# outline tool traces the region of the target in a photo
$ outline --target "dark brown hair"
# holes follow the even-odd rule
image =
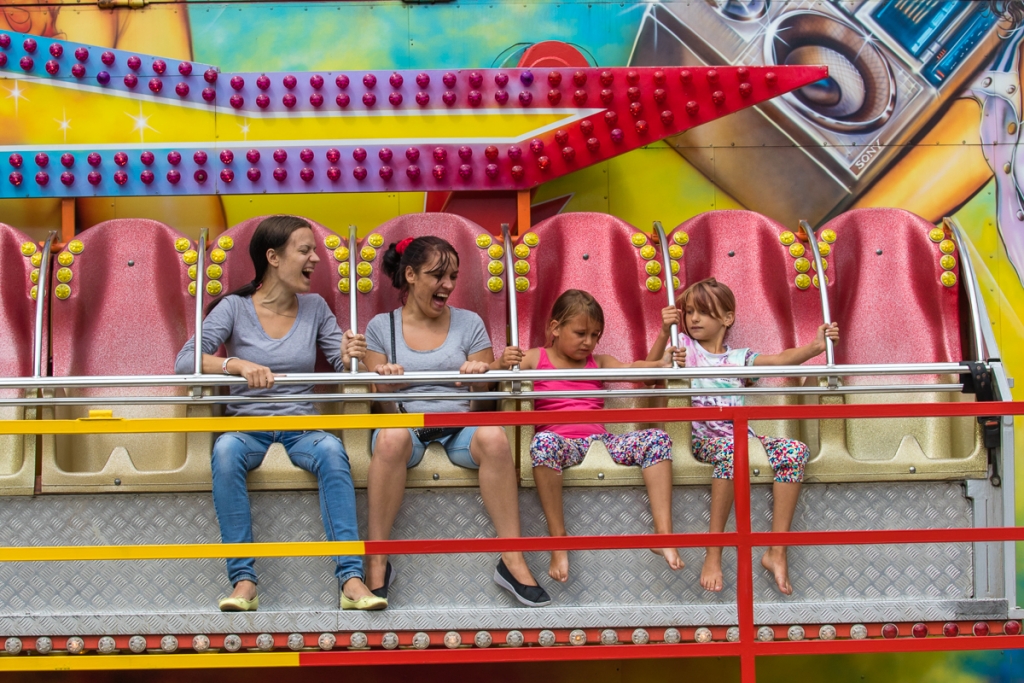
[[[603,310],[595,298],[588,292],[577,289],[569,289],[562,293],[556,300],[552,308],[550,320],[556,322],[557,327],[561,327],[577,316],[584,315],[598,324],[603,332],[605,322]],[[548,346],[553,340],[548,338]]]
[[[730,313],[735,313],[736,307],[735,295],[729,287],[723,283],[718,282],[713,276],[690,285],[682,294],[679,299],[685,312],[686,306],[691,305],[699,312],[724,322],[725,316]],[[685,327],[686,318],[684,314],[683,318]]]
[[[423,272],[423,268],[430,262],[435,253],[439,257],[436,266],[425,272],[440,278],[452,265],[459,266],[458,253],[452,245],[444,239],[434,236],[421,236],[412,240],[400,255],[396,250],[397,243],[392,243],[382,257],[382,271],[391,281],[394,287],[400,290],[403,300],[408,292],[409,285],[405,275],[407,267],[412,267],[415,273]]]
[[[234,295],[242,297],[250,297],[255,293],[265,277],[269,264],[267,256],[268,250],[273,249],[280,252],[288,242],[292,234],[298,229],[307,228],[311,229],[311,225],[304,219],[289,215],[278,215],[268,217],[261,221],[252,235],[249,245],[249,254],[255,270],[255,276],[252,281],[230,292],[223,297],[216,299],[207,306],[207,314],[222,300],[228,296]]]

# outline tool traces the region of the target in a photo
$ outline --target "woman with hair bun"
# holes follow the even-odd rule
[[[375,316],[367,326],[365,365],[371,371],[383,375],[401,375],[405,372],[454,371],[464,374],[478,374],[509,365],[495,359],[486,326],[476,313],[447,305],[457,282],[459,255],[448,241],[430,235],[392,243],[383,258],[382,269],[402,295],[403,305],[396,310]],[[499,538],[520,536],[517,482],[513,458],[504,430],[495,426],[454,429],[375,429],[372,438],[372,458],[368,476],[368,535],[371,540],[387,540],[403,500],[407,469],[418,465],[429,442],[439,441],[454,464],[479,470],[481,496]],[[485,383],[472,383],[472,388],[462,385],[385,386],[385,390],[406,393],[409,398],[392,407],[399,412],[469,412],[471,390],[486,390]],[[550,604],[550,597],[534,579],[521,552],[505,552],[497,564],[493,580],[526,606],[536,607]],[[367,583],[376,595],[385,597],[396,573],[385,555],[368,556]],[[456,391],[467,393],[465,399],[440,401],[416,400],[417,392]]]
[[[295,216],[272,216],[259,223],[248,246],[255,272],[254,280],[211,305],[203,325],[202,373],[210,374],[241,375],[248,383],[231,385],[232,396],[256,396],[310,394],[313,385],[275,385],[276,375],[314,372],[318,346],[337,371],[342,372],[352,358],[361,358],[365,352],[365,339],[348,331],[343,335],[324,298],[310,292],[312,272],[319,261],[314,234],[308,222]],[[317,475],[321,512],[328,541],[358,541],[355,496],[347,453],[338,437],[321,430],[303,431],[228,432],[219,436],[214,444],[211,463],[214,504],[223,543],[252,543],[253,539],[250,507],[246,485],[246,473],[260,466],[272,442],[282,443],[294,465]],[[363,568],[360,556],[334,557],[342,590],[340,602],[342,609],[377,610],[387,608],[387,600],[371,593],[363,581]],[[227,567],[233,593],[219,601],[221,611],[257,611],[259,604],[254,560],[250,558],[228,558]],[[254,416],[319,414],[311,402],[256,403],[227,404],[226,415]],[[195,343],[194,336],[178,354],[174,370],[180,374],[192,374]],[[227,359],[213,355],[223,344],[227,350]]]

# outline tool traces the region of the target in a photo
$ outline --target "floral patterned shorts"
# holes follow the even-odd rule
[[[615,462],[622,465],[638,466],[646,468],[659,462],[672,459],[671,454],[672,443],[667,433],[659,429],[648,429],[624,434],[598,434],[584,438],[566,438],[550,432],[540,432],[534,436],[530,450],[533,467],[546,466],[560,473],[565,468],[577,465],[583,460],[590,446],[593,441],[602,441]]]
[[[781,483],[800,483],[803,479],[805,465],[809,457],[809,449],[804,443],[788,439],[766,436],[758,436],[764,447],[775,475],[775,481]],[[703,438],[694,436],[692,444],[693,455],[700,461],[714,465],[713,478],[720,479],[733,479],[733,469],[734,445],[732,437],[723,437]]]

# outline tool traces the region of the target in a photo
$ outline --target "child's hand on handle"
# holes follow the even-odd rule
[[[499,367],[502,369],[508,369],[521,364],[524,356],[524,354],[520,348],[515,346],[507,346],[503,352],[499,360]]]
[[[830,340],[834,343],[838,342],[839,338],[839,329],[837,321],[830,324],[823,324],[818,328],[816,342],[821,350],[819,353],[826,349],[826,339]]]
[[[389,363],[383,363],[376,366],[372,371],[380,375],[404,375],[404,369],[401,365]]]
[[[685,367],[686,363],[686,349],[681,347],[669,347],[666,352],[664,361],[666,367],[672,367],[673,362],[680,368]]]
[[[364,335],[356,334],[353,331],[349,330],[343,334],[342,351],[342,360],[346,367],[349,367],[352,359],[362,360],[365,356],[367,348],[366,339]]]
[[[662,333],[666,335],[666,336],[670,334],[672,325],[675,325],[681,329],[682,323],[682,315],[680,310],[674,306],[667,306],[661,310],[662,318]]]

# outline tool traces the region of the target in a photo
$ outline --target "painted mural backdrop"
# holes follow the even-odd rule
[[[472,0],[445,3],[365,2],[153,3],[139,9],[102,10],[88,4],[0,1],[0,28],[218,65],[224,71],[411,69],[559,66],[827,64],[832,77],[758,110],[748,110],[545,184],[534,195],[535,218],[559,211],[606,211],[644,229],[657,219],[670,226],[710,209],[749,208],[793,226],[801,218],[817,224],[847,207],[900,206],[934,221],[954,215],[963,226],[1009,375],[1024,378],[1024,166],[1016,162],[1020,137],[1024,1],[946,2],[935,0],[690,0],[683,2],[565,2]],[[298,212],[337,230],[355,222],[364,233],[395,215],[423,210],[432,204],[423,193],[111,199],[77,199],[79,228],[116,216],[151,216],[195,235],[200,227],[227,227],[251,216],[280,211]],[[845,680],[1024,681],[1024,656],[1019,652],[976,655],[905,655],[774,660],[760,666],[763,680]],[[40,199],[0,201],[2,220],[36,235],[60,225],[60,202]],[[51,126],[64,132],[84,123],[81,113],[63,111],[51,121],[18,119],[32,95],[13,86],[0,93],[0,119],[7,125]],[[141,136],[159,131],[161,121],[142,112],[125,112],[127,118],[109,125],[135,125]],[[700,662],[690,672],[732,676],[733,663]],[[1024,468],[1018,468],[1018,519],[1024,518]],[[554,677],[571,679],[573,670],[557,666]],[[1017,452],[1024,452],[1024,429],[1018,429]],[[1018,577],[1024,577],[1024,552],[1020,552]]]

